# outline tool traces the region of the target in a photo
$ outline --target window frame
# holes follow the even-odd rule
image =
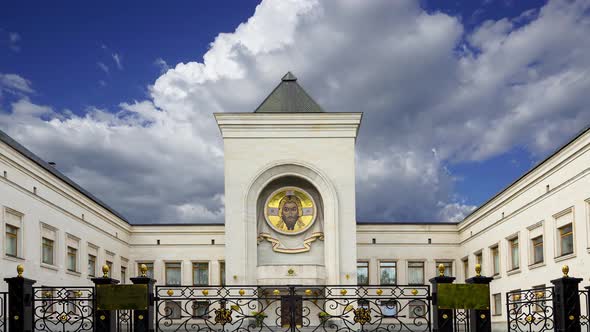
[[[165,285],[170,286],[177,286],[182,284],[182,262],[180,261],[167,261],[165,262],[164,263],[164,277]],[[176,267],[171,267],[171,265],[179,266],[178,267],[178,284],[173,284],[169,282],[168,277],[168,272],[170,268],[176,269]]]
[[[192,261],[191,264],[191,273],[192,277],[191,284],[194,286],[208,286],[210,283],[211,275],[210,277],[211,271],[210,266],[211,266],[210,262],[206,261]],[[195,283],[195,272],[201,269],[196,269],[196,267],[201,265],[205,265],[206,267],[206,272],[207,278],[206,283]]]
[[[78,272],[79,267],[78,258],[78,249],[68,245],[67,247],[66,245],[66,270],[70,272]],[[74,254],[73,257],[74,257],[73,264],[74,262],[74,267],[72,270],[70,267],[70,258],[72,255],[70,249],[72,249]]]
[[[97,256],[90,253],[88,253],[87,256],[87,273],[89,277],[96,277],[97,266],[97,262],[98,260]],[[93,274],[90,274],[89,266],[93,266]],[[91,259],[89,258],[93,257],[93,264],[91,265],[90,263]]]
[[[43,236],[42,235],[41,242],[41,263],[44,264],[48,265],[55,266],[55,240],[52,240]],[[51,261],[46,263],[45,258],[45,251],[46,247],[49,247],[51,251],[50,255],[51,259]],[[50,245],[49,245],[45,242],[50,242]]]
[[[572,222],[565,224],[557,228],[557,232],[559,244],[558,249],[559,247],[559,253],[558,257],[560,257],[570,255],[575,253],[574,231],[573,222]],[[564,252],[564,239],[566,236],[571,238],[572,247],[571,252]],[[564,234],[562,230],[567,227],[571,228],[570,229],[570,231]]]
[[[382,285],[396,285],[398,282],[398,270],[397,268],[398,262],[394,260],[383,260],[379,261],[379,284]],[[386,268],[393,268],[394,270],[394,282],[391,284],[384,284],[382,278],[382,270]],[[384,268],[383,264],[393,264],[393,266],[385,266]]]
[[[6,256],[14,258],[21,258],[19,257],[20,251],[20,247],[19,249],[20,243],[19,239],[20,235],[20,228],[14,225],[9,224],[5,224],[5,245],[4,247]],[[15,253],[9,253],[8,250],[8,246],[9,238],[14,239],[14,247]],[[9,232],[9,228],[16,230],[13,232]]]
[[[492,298],[493,308],[492,315],[495,316],[501,316],[502,314],[502,293],[494,293],[496,294],[492,294]],[[499,300],[499,307],[498,304],[496,301],[496,295]]]
[[[370,273],[369,275],[370,268],[369,270],[370,262],[367,260],[357,260],[357,265],[356,269],[357,277],[357,284],[367,286],[365,285],[370,285]],[[359,272],[359,268],[366,268],[366,282],[364,283],[360,283],[358,277],[359,275],[358,270]],[[359,266],[359,264],[366,264],[366,266]]]
[[[497,243],[489,247],[490,249],[491,266],[492,276],[495,277],[499,277],[501,273],[501,262],[500,249],[500,245],[501,244]],[[496,258],[498,262],[496,267]]]
[[[2,249],[5,258],[12,260],[25,260],[25,253],[26,249],[23,245],[23,237],[25,230],[25,214],[6,206],[3,209],[3,229],[4,233]],[[7,228],[9,226],[17,229],[15,247],[16,253],[15,255],[7,253]],[[18,222],[12,223],[14,222],[9,221],[8,216],[9,214],[13,215],[18,218],[19,218]]]
[[[520,257],[521,255],[519,234],[507,238],[508,253],[509,263],[510,268],[508,272],[519,270],[521,266],[521,261]],[[514,262],[515,264],[514,248],[516,248],[516,263],[519,264],[515,266]]]
[[[544,243],[544,235],[542,234],[535,237],[530,240],[531,242],[532,265],[534,265],[544,263],[545,253],[544,255],[545,248]],[[536,240],[540,238],[541,240],[540,244],[541,248],[541,260],[537,260],[536,249],[539,245],[538,243],[535,243],[535,239]]]
[[[424,285],[425,283],[425,263],[422,259],[422,261],[418,260],[414,260],[410,261],[407,261],[407,275],[408,285]],[[416,283],[410,282],[410,264],[420,264],[422,272],[421,276],[422,282],[420,283]],[[411,268],[415,268],[417,267],[413,267]]]

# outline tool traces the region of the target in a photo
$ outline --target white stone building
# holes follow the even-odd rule
[[[110,264],[113,277],[127,283],[130,277],[138,274],[138,264],[145,263],[159,284],[343,284],[370,283],[423,284],[436,275],[436,265],[444,263],[448,273],[461,282],[473,275],[475,263],[482,263],[484,275],[495,276],[491,284],[493,321],[505,321],[505,295],[507,291],[551,284],[550,280],[561,276],[561,265],[568,264],[572,275],[586,279],[582,285],[586,287],[590,261],[590,127],[458,223],[414,223],[390,221],[379,223],[364,223],[355,219],[355,140],[363,114],[325,112],[303,91],[291,74],[287,74],[279,85],[254,113],[220,113],[214,115],[224,140],[225,158],[225,224],[177,224],[139,225],[133,224],[47,163],[0,131],[0,205],[2,228],[0,277],[15,276],[17,264],[24,264],[26,277],[38,280],[37,285],[88,285],[90,276],[99,276],[102,264]]]

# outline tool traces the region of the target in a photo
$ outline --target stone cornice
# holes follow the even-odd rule
[[[308,138],[312,137],[321,138],[356,138],[362,117],[362,113],[215,113],[214,115],[220,129],[223,138]]]

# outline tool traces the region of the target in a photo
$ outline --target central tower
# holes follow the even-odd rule
[[[355,144],[362,113],[346,113],[326,112],[303,90],[292,73],[287,73],[280,83],[253,113],[216,113],[215,117],[224,140],[225,165],[225,198],[226,272],[228,284],[262,284],[266,285],[303,284],[356,284],[355,154]]]

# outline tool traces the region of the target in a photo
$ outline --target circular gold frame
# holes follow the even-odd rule
[[[304,190],[298,187],[289,186],[277,189],[269,195],[265,201],[264,208],[264,216],[267,223],[272,229],[281,234],[290,235],[295,235],[300,234],[308,230],[315,222],[317,215],[317,206],[312,196]],[[298,206],[299,217],[293,231],[285,229],[285,227],[279,227],[280,224],[284,223],[280,215],[280,202],[286,195],[286,191],[293,191],[295,196],[300,200],[302,206]],[[304,209],[310,209],[311,208],[313,213],[304,215]],[[277,209],[276,214],[269,214],[270,209]],[[299,224],[303,222],[303,226]]]

